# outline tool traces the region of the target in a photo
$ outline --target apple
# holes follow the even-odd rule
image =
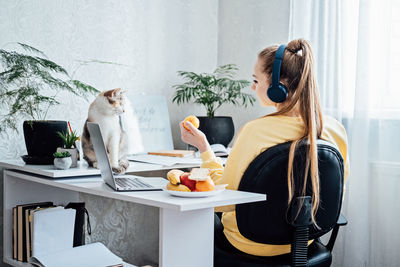
[[[180,175],[180,183],[186,186],[192,191],[194,191],[196,186],[196,181],[194,180],[190,180],[189,177],[190,173],[186,172],[184,172],[184,173]]]

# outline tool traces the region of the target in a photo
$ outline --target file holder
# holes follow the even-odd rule
[[[64,208],[71,208],[76,210],[76,215],[74,228],[74,232],[73,247],[75,247],[85,245],[85,238],[84,229],[85,215],[86,213],[87,219],[87,231],[90,236],[91,234],[91,228],[89,214],[86,208],[85,207],[85,202],[71,202]]]

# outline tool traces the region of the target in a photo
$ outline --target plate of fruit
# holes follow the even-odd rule
[[[184,172],[180,170],[175,169],[171,170],[167,173],[167,177],[169,182],[166,186],[165,190],[169,193],[174,196],[183,197],[207,197],[217,195],[225,190],[226,184],[222,185],[215,185],[209,174],[209,169],[203,168],[194,168],[189,172]]]

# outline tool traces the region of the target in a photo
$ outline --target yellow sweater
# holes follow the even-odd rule
[[[272,146],[292,140],[299,139],[302,135],[304,127],[304,123],[300,117],[290,117],[279,115],[259,118],[249,122],[243,126],[236,139],[230,154],[224,168],[220,159],[216,157],[212,151],[203,152],[201,155],[203,163],[202,167],[211,169],[211,177],[216,184],[228,184],[227,189],[237,190],[242,176],[250,163],[261,153]],[[221,207],[216,209],[216,211],[223,211],[222,222],[224,226],[224,234],[233,246],[240,250],[249,254],[260,256],[273,256],[288,253],[290,252],[290,245],[274,245],[257,243],[246,238],[239,233],[237,225],[234,205]],[[344,171],[344,182],[346,182],[349,172],[349,164],[347,146],[347,137],[344,127],[336,120],[328,116],[323,116],[324,126],[321,138],[336,145],[339,149],[344,161],[345,166]]]

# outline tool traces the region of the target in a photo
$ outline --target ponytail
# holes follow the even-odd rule
[[[297,39],[288,43],[283,57],[281,69],[281,81],[288,89],[288,97],[283,106],[279,111],[267,116],[271,116],[282,115],[298,107],[302,119],[305,125],[303,136],[299,139],[292,142],[289,153],[287,181],[288,183],[288,202],[289,206],[295,194],[295,189],[293,169],[293,162],[296,148],[301,141],[308,140],[309,144],[307,152],[305,173],[303,186],[301,191],[303,196],[306,194],[307,180],[308,174],[310,173],[312,189],[312,213],[311,217],[313,224],[318,227],[315,220],[315,216],[319,206],[320,199],[319,194],[320,190],[319,185],[318,157],[317,148],[317,139],[320,138],[323,126],[322,113],[320,105],[317,85],[314,70],[314,62],[311,47],[308,41],[301,39]],[[267,48],[260,52],[259,59],[264,60],[264,73],[271,77],[273,61],[277,48],[277,46]]]

